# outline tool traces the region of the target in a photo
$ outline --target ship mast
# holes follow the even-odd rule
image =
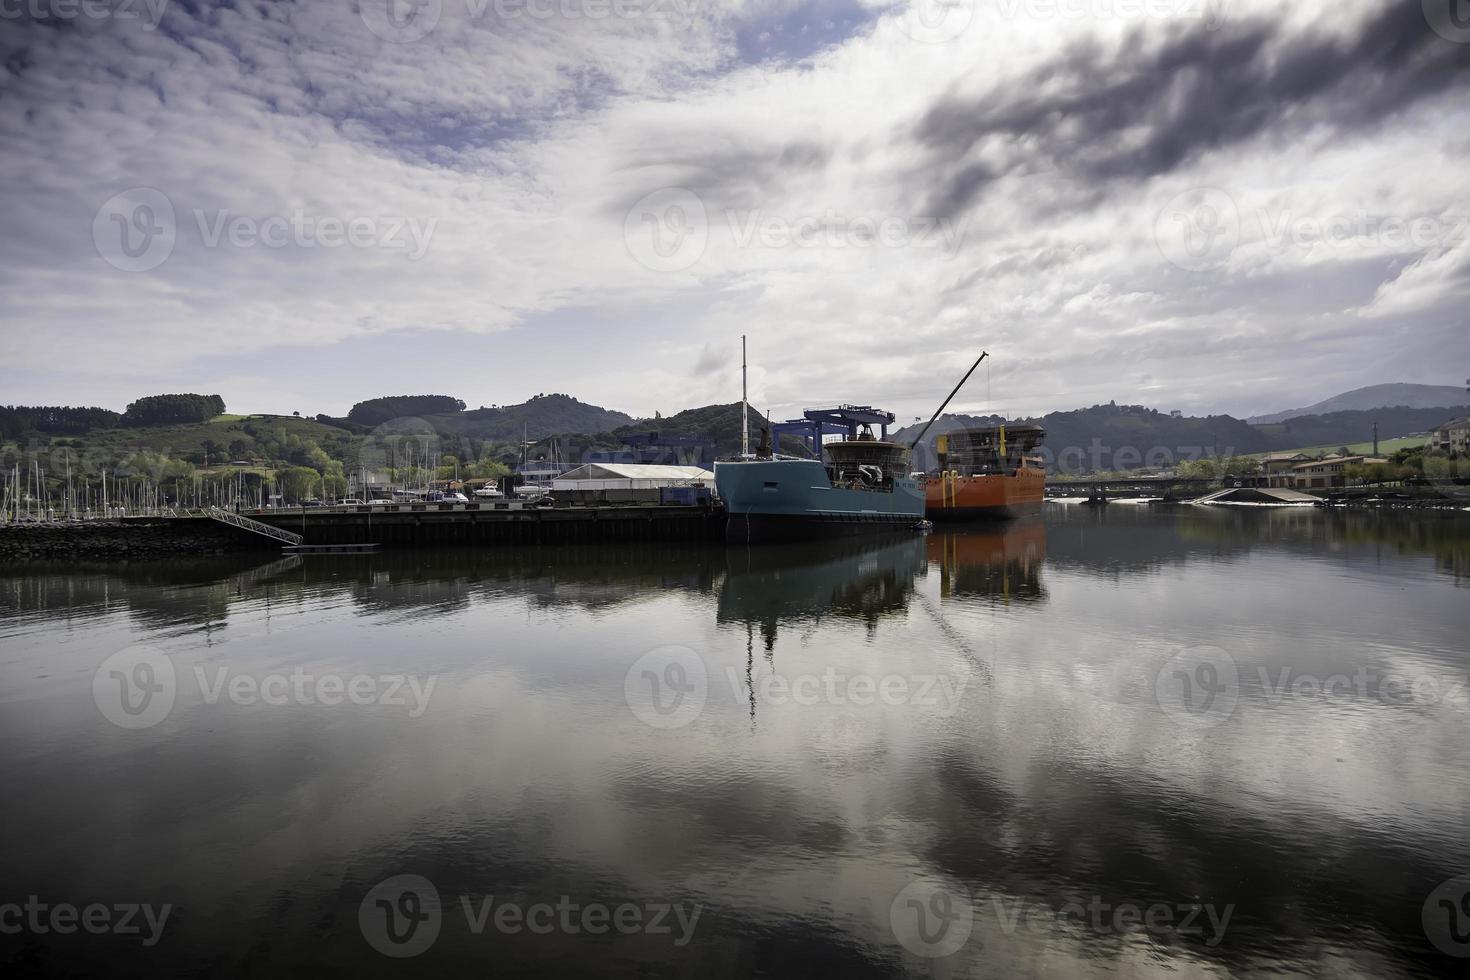
[[[749,458],[748,399],[748,385],[746,353],[746,336],[742,334],[742,417],[741,454],[742,458]]]

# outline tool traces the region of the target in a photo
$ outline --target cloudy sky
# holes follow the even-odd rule
[[[778,412],[837,401],[878,403],[908,417],[927,412],[983,347],[993,358],[956,404],[1023,414],[1109,401],[1246,414],[1303,405],[1341,390],[1389,380],[1461,385],[1470,373],[1470,5],[1460,0],[1356,0],[1292,5],[1271,0],[246,0],[3,0],[0,4],[0,156],[6,187],[0,262],[0,402],[123,405],[142,393],[188,390],[222,394],[233,410],[343,413],[357,399],[438,391],[489,406],[556,390],[640,416],[739,398],[739,335],[749,334],[753,402]]]

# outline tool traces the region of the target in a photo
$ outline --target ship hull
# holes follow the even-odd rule
[[[1014,476],[987,475],[946,478],[931,477],[925,484],[926,517],[934,521],[973,521],[1014,519],[1039,514],[1044,500],[1045,470],[1022,467]]]
[[[810,460],[754,460],[715,464],[715,484],[728,513],[726,535],[730,543],[761,543],[868,534],[902,533],[924,517],[924,498],[919,484],[911,479],[897,479],[891,492],[832,487],[823,464]]]

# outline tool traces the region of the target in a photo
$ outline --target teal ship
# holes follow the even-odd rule
[[[910,447],[887,441],[887,428],[894,420],[893,414],[864,406],[842,406],[832,409],[806,411],[804,418],[774,425],[754,455],[714,463],[716,489],[727,511],[726,540],[732,543],[755,543],[908,529],[924,518],[925,500],[922,485],[909,473]],[[812,458],[782,456],[770,447],[780,445],[781,435],[796,436],[807,446]],[[836,434],[843,438],[823,444],[823,436]],[[873,436],[871,426],[881,426],[881,438]]]

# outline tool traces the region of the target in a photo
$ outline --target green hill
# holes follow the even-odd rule
[[[633,418],[627,414],[584,403],[566,394],[537,395],[523,404],[481,408],[462,412],[427,415],[423,417],[447,440],[470,440],[483,443],[502,444],[519,443],[525,437],[535,441],[554,434],[590,434],[610,431],[633,422]]]

